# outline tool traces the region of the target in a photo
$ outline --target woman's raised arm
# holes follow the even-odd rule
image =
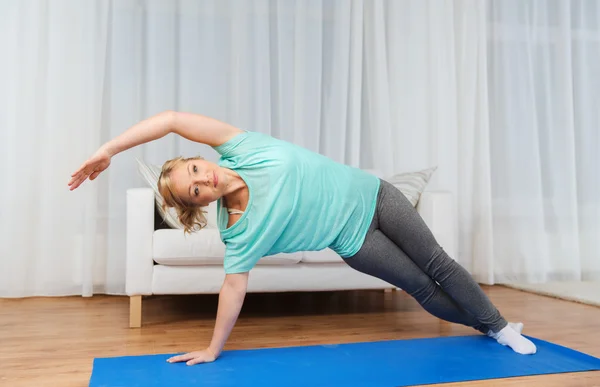
[[[101,146],[96,153],[85,162],[71,175],[71,179],[68,184],[71,190],[75,189],[85,181],[88,177],[93,180],[110,165],[111,157],[130,148],[161,138],[170,133],[175,133],[189,140],[213,146],[219,146],[241,132],[238,128],[212,118],[197,114],[171,111],[165,111],[137,123],[118,136]]]

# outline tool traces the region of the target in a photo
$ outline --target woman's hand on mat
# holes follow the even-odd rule
[[[89,177],[90,180],[94,180],[101,172],[107,169],[111,161],[111,155],[109,151],[102,146],[93,156],[80,166],[80,168],[71,175],[72,178],[68,184],[71,191],[78,187]]]
[[[206,363],[215,361],[215,356],[208,350],[203,350],[201,351],[197,351],[188,353],[181,355],[175,356],[168,359],[167,362],[171,363],[187,361],[186,362],[187,365],[193,365],[201,363]]]

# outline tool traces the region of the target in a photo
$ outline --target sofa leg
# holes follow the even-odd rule
[[[134,296],[130,296],[130,323],[129,321],[130,328],[137,328],[141,327],[142,311],[142,295],[136,295]]]

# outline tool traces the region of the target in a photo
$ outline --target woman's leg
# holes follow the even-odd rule
[[[481,323],[497,333],[503,331],[512,336],[512,332],[507,332],[507,322],[468,272],[448,255],[437,242],[424,221],[402,192],[386,181],[381,181],[377,210],[379,229],[395,244],[404,251],[417,266],[439,284],[443,290],[447,293],[463,308]],[[515,342],[516,338],[512,337],[513,343],[508,344],[518,352],[522,353],[531,351],[535,352],[535,346],[530,342],[515,332],[521,338],[529,343]]]
[[[506,326],[507,322],[467,271],[455,261],[449,257],[439,245],[421,217],[402,192],[389,183],[382,181],[382,187],[380,191],[380,204],[377,209],[378,213],[379,229],[408,255],[417,266],[439,284],[459,305],[492,330],[498,332]]]
[[[345,259],[346,263],[354,269],[369,275],[379,278],[404,290],[419,302],[424,309],[436,317],[447,321],[472,327],[485,334],[489,329],[463,309],[450,297],[428,276],[396,245],[391,241],[379,230],[371,228],[363,245],[357,254],[350,258]]]

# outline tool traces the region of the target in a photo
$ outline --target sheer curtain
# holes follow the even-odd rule
[[[490,130],[490,150],[493,206],[493,267],[486,271],[493,272],[495,281],[543,282],[555,280],[600,280],[600,174],[597,169],[600,164],[600,114],[600,76],[596,68],[600,58],[600,4],[596,1],[495,1],[488,3],[488,63]]]
[[[593,277],[598,275],[599,236],[597,156],[598,88],[591,65],[598,62],[598,17],[595,3],[444,1],[288,1],[259,0],[201,1],[98,1],[91,6],[75,1],[13,1],[0,3],[0,93],[0,147],[3,188],[0,192],[0,296],[121,294],[124,290],[125,220],[125,190],[144,185],[136,171],[134,156],[156,164],[178,155],[201,155],[216,162],[217,154],[211,149],[171,135],[115,156],[107,173],[73,192],[68,191],[69,174],[102,144],[139,120],[166,109],[197,112],[299,144],[349,165],[382,170],[386,175],[439,165],[429,188],[453,191],[458,211],[457,232],[460,249],[457,259],[481,282]],[[560,27],[546,28],[544,18],[554,15]]]

